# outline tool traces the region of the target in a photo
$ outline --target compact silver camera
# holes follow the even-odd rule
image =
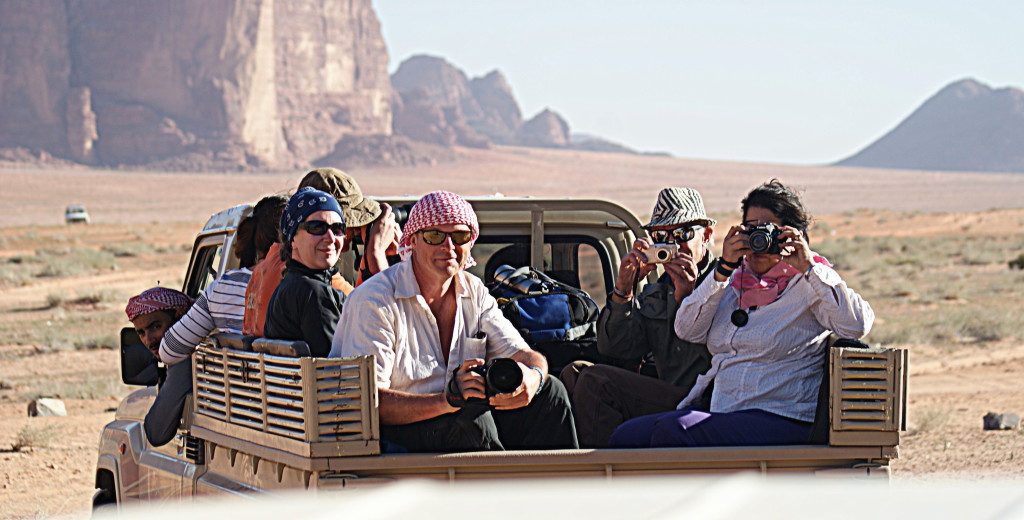
[[[675,257],[678,251],[678,245],[674,243],[655,243],[645,250],[644,254],[647,258],[647,263],[655,264],[660,263],[665,263]]]

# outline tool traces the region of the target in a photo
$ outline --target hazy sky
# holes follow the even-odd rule
[[[806,164],[829,163],[850,155],[884,134],[946,84],[969,76],[993,87],[1024,86],[1024,3],[1017,0],[931,1],[870,0],[866,1],[588,0],[373,0],[391,56],[391,73],[408,56],[421,53],[442,56],[474,78],[497,68],[504,72],[527,119],[548,106],[565,116],[574,131],[600,135],[641,150],[668,151],[676,156]]]

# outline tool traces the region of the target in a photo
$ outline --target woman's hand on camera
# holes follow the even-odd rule
[[[795,228],[790,226],[782,226],[779,236],[780,250],[784,261],[801,272],[806,272],[813,264],[811,251],[805,237],[802,232]]]
[[[649,248],[651,244],[647,238],[639,238],[634,241],[632,250],[623,257],[619,267],[618,275],[615,284],[617,291],[623,294],[632,295],[634,280],[645,277],[656,268],[656,265],[647,263],[647,259],[643,251]],[[619,294],[614,294],[612,298],[619,302]]]
[[[749,238],[744,232],[746,228],[742,225],[735,225],[730,227],[725,239],[723,241],[723,250],[720,261],[738,265],[746,255],[753,253],[749,246]],[[716,268],[714,275],[716,281],[724,281],[729,278],[717,269]]]

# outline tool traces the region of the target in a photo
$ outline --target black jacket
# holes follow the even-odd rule
[[[326,357],[330,351],[333,335],[342,311],[345,295],[331,286],[331,279],[336,269],[319,270],[311,269],[294,260],[288,260],[283,278],[271,297],[268,307],[264,334],[268,339],[303,340],[308,344],[311,354],[316,357]]]
[[[674,297],[674,287],[668,275],[664,274],[657,282],[646,285],[639,296],[626,303],[616,303],[609,297],[598,319],[597,347],[601,354],[625,361],[637,361],[649,353],[653,354],[659,379],[683,389],[691,389],[698,376],[710,368],[710,353],[705,345],[683,341],[674,333],[674,321],[678,306]],[[706,264],[698,267],[702,271],[696,282],[695,287],[712,273],[716,264],[709,254]]]

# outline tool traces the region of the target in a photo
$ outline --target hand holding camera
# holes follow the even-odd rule
[[[746,230],[739,232],[747,237],[748,246],[753,254],[780,254],[780,236],[783,230],[771,223],[765,223],[754,225],[746,226]]]
[[[524,370],[520,363],[510,358],[495,358],[485,362],[481,359],[475,358],[463,362],[462,366],[453,373],[445,392],[450,405],[459,407],[475,403],[493,407],[497,409],[512,409],[524,406],[529,403],[530,396],[523,393],[524,384]]]
[[[728,264],[738,264],[744,257],[755,254],[774,255],[781,255],[787,263],[802,271],[810,267],[810,252],[806,239],[801,231],[791,226],[782,226],[771,223],[762,223],[758,224],[738,225],[731,227],[723,243],[722,262]]]
[[[643,252],[647,259],[646,263],[653,264],[662,264],[667,263],[679,253],[679,246],[675,243],[654,243]]]

